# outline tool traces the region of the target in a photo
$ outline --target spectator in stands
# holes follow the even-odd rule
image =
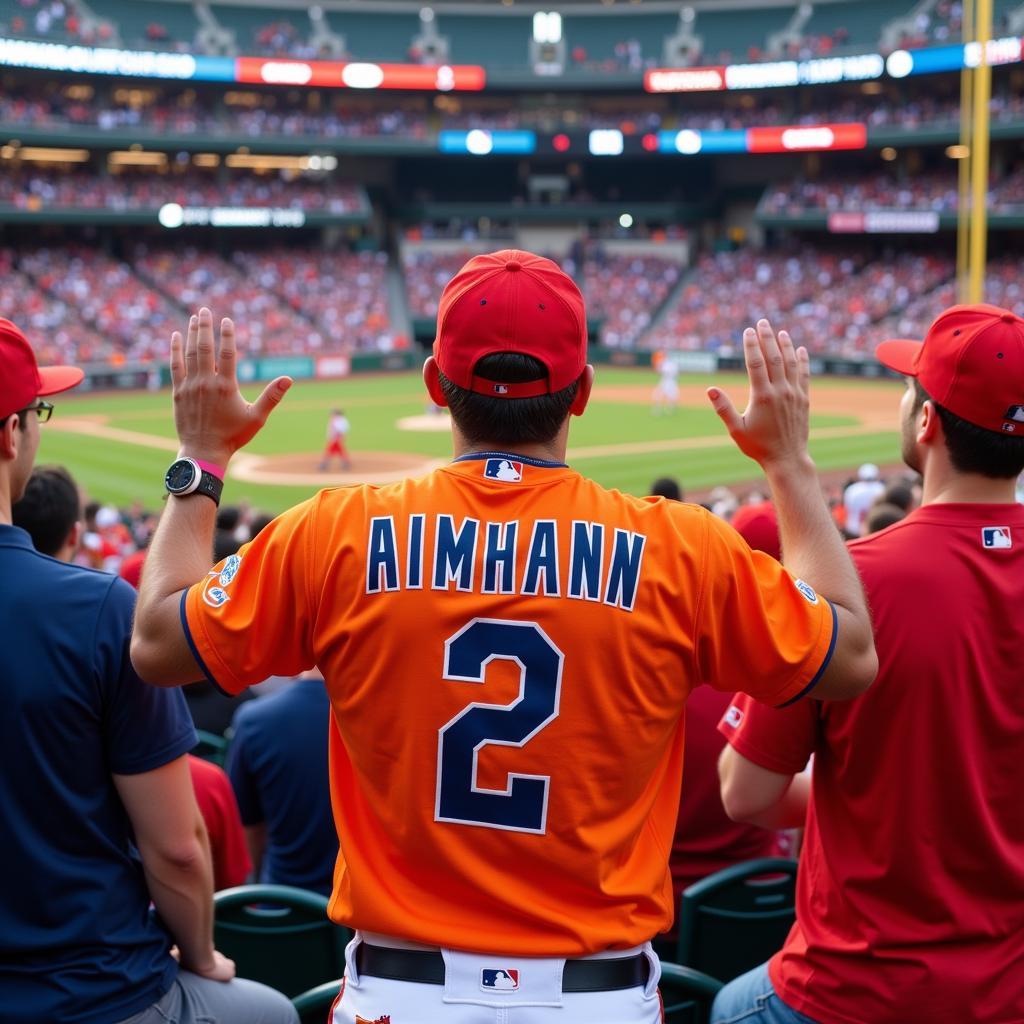
[[[669,864],[673,882],[674,905],[678,914],[681,894],[688,886],[717,871],[742,861],[781,854],[783,850],[781,837],[755,825],[733,822],[726,813],[718,784],[717,763],[726,741],[715,728],[733,699],[728,694],[704,685],[693,690],[687,700],[683,776],[685,780]],[[753,550],[761,550],[777,559],[781,557],[777,520],[772,504],[766,501],[760,504],[740,506],[731,522]]]
[[[40,438],[40,424],[53,410],[44,397],[75,387],[84,375],[72,367],[39,368],[25,336],[10,321],[0,320],[0,617],[7,639],[2,673],[5,713],[0,719],[0,798],[7,826],[0,856],[0,1021],[97,1022],[130,1020],[143,1024],[204,1017],[216,1022],[297,1022],[295,1011],[282,995],[252,982],[234,979],[234,964],[215,951],[212,936],[212,878],[205,830],[196,807],[185,755],[197,739],[181,695],[147,686],[134,673],[127,655],[135,595],[121,579],[48,559],[33,550],[28,533],[11,525],[13,504],[24,494]],[[179,961],[169,954],[176,943]]]
[[[13,525],[27,531],[35,549],[41,553],[65,562],[71,562],[80,545],[83,524],[80,494],[76,483],[63,466],[44,466],[34,469],[23,495],[12,507]]]
[[[232,786],[224,770],[215,764],[190,754],[188,762],[197,803],[205,824],[209,838],[213,871],[214,889],[218,891],[243,884],[253,869],[236,799]]]
[[[228,754],[227,770],[238,802],[258,882],[292,885],[330,895],[339,844],[330,802],[328,763],[328,736],[331,725],[330,704],[321,675],[311,672],[274,693],[238,708],[234,721],[234,732]]]
[[[798,882],[796,923],[784,947],[770,962],[731,982],[715,999],[712,1022],[862,1021],[881,1024],[939,1020],[988,1024],[1024,1019],[1024,899],[1024,844],[1020,800],[1024,777],[1020,746],[1024,709],[1020,673],[1024,658],[1024,544],[1024,508],[1014,502],[1015,479],[1024,467],[1024,438],[1005,428],[1024,389],[1024,320],[992,306],[957,306],[936,319],[922,344],[898,340],[878,346],[879,361],[909,378],[900,408],[903,459],[923,476],[923,504],[893,528],[850,544],[872,611],[880,668],[874,687],[855,702],[770,709],[739,696],[721,726],[730,743],[720,763],[724,801],[732,817],[774,828],[807,824]],[[814,754],[813,783],[796,775]]]
[[[673,501],[684,501],[683,489],[676,478],[667,476],[658,478],[652,483],[650,492],[651,496],[660,496]]]
[[[898,506],[882,500],[878,500],[871,508],[864,519],[862,535],[866,536],[880,531],[906,518],[907,512]]]
[[[844,490],[843,500],[846,511],[846,532],[849,537],[855,538],[861,535],[863,519],[870,507],[885,493],[886,485],[881,479],[878,467],[871,463],[864,463],[859,468],[856,480]]]

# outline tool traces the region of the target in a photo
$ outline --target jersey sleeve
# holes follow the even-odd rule
[[[781,774],[792,775],[802,772],[815,748],[820,722],[820,702],[802,701],[787,708],[769,708],[746,695],[737,693],[718,724],[718,730],[738,753],[761,768]]]
[[[741,536],[716,517],[708,514],[701,601],[697,614],[696,655],[699,680],[719,690],[742,691],[769,705],[782,706],[812,691],[827,666],[835,646],[837,621],[834,607],[804,582],[794,578],[781,564],[769,555],[750,549]]]
[[[183,693],[178,689],[167,689],[148,685],[136,675],[129,657],[129,643],[136,595],[134,589],[121,579],[114,578],[98,613],[94,665],[97,686],[104,695],[103,738],[110,770],[118,775],[134,775],[154,770],[183,756],[199,741]]]
[[[316,513],[318,496],[277,517],[249,543],[214,567],[204,579],[182,594],[182,624],[194,655],[209,680],[232,696],[272,675],[291,676],[314,666],[312,632],[315,615],[314,582],[316,575]]]

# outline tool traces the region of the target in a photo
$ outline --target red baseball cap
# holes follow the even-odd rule
[[[25,336],[18,327],[6,319],[0,318],[0,419],[4,419],[12,414],[29,407],[36,397],[59,393],[75,386],[83,380],[85,374],[81,369],[69,366],[38,367],[33,350]]]
[[[553,261],[521,250],[508,249],[471,258],[445,287],[440,300],[433,353],[441,372],[457,386],[482,394],[503,398],[523,398],[561,391],[579,378],[586,364],[587,328],[583,297],[575,283]],[[484,356],[500,352],[516,352],[534,357],[548,369],[547,377],[534,382],[516,383],[488,380],[475,374],[475,366]]]
[[[985,304],[953,306],[941,314],[930,327],[923,342],[901,339],[887,340],[878,345],[875,355],[882,364],[904,375],[917,378],[934,401],[965,421],[993,431],[1024,434],[1024,319],[1005,309]]]
[[[746,541],[750,548],[764,552],[777,559],[781,559],[781,546],[777,516],[773,505],[769,500],[755,504],[741,505],[734,514],[730,522]]]

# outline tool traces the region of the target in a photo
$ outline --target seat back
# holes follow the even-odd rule
[[[350,931],[335,924],[327,918],[327,899],[319,894],[288,886],[252,885],[223,890],[214,895],[214,938],[217,949],[235,961],[238,976],[258,981],[277,989],[290,998],[344,974],[344,949],[351,936]]]
[[[227,740],[222,736],[203,730],[197,730],[198,745],[190,752],[195,756],[210,762],[222,768],[225,764],[228,744]]]
[[[338,978],[320,985],[295,997],[292,1001],[300,1020],[300,1024],[327,1024],[327,1014],[339,994],[343,978]]]
[[[677,958],[680,963],[727,982],[764,962],[781,948],[795,918],[795,886],[797,865],[795,861],[776,858],[760,858],[724,869],[687,888],[682,894],[679,913],[679,934]]]
[[[665,1024],[707,1024],[710,1018],[710,1011],[715,995],[723,986],[721,982],[698,971],[674,963],[662,961],[661,966],[661,979],[659,986],[662,995]]]

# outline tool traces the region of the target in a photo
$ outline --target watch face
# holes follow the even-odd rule
[[[165,479],[165,487],[172,493],[180,493],[188,490],[196,478],[197,472],[194,464],[190,460],[182,459],[172,464],[168,470]]]

